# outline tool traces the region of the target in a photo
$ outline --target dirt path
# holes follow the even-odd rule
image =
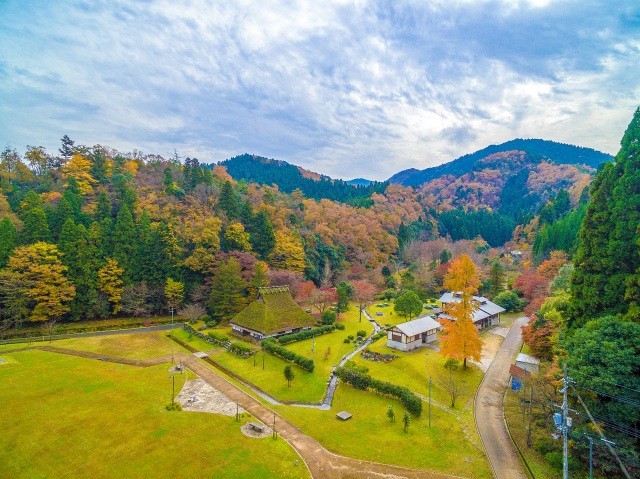
[[[174,359],[183,363],[203,380],[243,408],[266,425],[272,426],[275,417],[275,425],[278,435],[289,443],[302,457],[314,479],[461,479],[459,477],[431,471],[417,470],[355,459],[330,453],[322,445],[289,422],[207,366],[206,362],[186,353],[176,353]],[[34,349],[133,366],[144,367],[171,362],[171,355],[142,360],[107,356],[95,353],[51,346],[35,346],[27,349]]]
[[[521,345],[521,328],[529,319],[525,317],[521,317],[514,322],[488,369],[476,394],[474,411],[477,425],[486,453],[496,479],[527,479],[528,477],[517,451],[509,435],[504,421],[502,400],[504,391],[508,384],[509,376],[509,367]]]

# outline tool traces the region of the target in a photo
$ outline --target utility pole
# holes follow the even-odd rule
[[[529,416],[527,435],[527,447],[531,448],[531,438],[532,416],[532,402],[533,390],[533,386],[531,386],[530,389],[529,410],[528,412]]]
[[[430,428],[431,426],[431,391],[432,383],[432,379],[430,376],[429,381],[429,386],[428,390],[429,392],[428,411],[428,424]]]
[[[568,422],[567,424],[568,416],[568,388],[569,386],[567,374],[567,364],[564,365],[563,380],[563,392],[562,415],[563,420],[562,424],[563,444],[563,479],[569,479],[568,466]]]
[[[273,415],[273,438],[275,441],[277,437],[276,426],[275,427],[276,420],[276,415],[274,410]]]

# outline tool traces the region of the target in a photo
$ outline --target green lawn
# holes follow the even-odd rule
[[[161,356],[165,356],[182,349],[174,342],[167,337],[167,331],[157,331],[159,332],[126,334],[119,335],[57,340],[50,343],[46,342],[41,344],[92,352],[112,356],[136,359],[152,358]]]
[[[4,452],[0,477],[15,478],[140,478],[161,477],[184,478],[309,478],[306,467],[293,465],[299,457],[284,440],[252,439],[243,435],[233,417],[191,412],[165,412],[164,405],[170,401],[171,383],[167,371],[169,364],[148,368],[139,368],[38,351],[2,354],[10,363],[0,366],[0,376],[3,386],[0,390],[0,421],[2,425],[0,449]]]
[[[263,367],[263,353],[259,352],[255,357],[242,358],[221,348],[210,356],[212,360],[231,370],[277,399],[283,401],[318,403],[324,398],[331,369],[338,363],[340,358],[354,349],[353,342],[345,344],[344,340],[349,334],[355,337],[358,330],[365,330],[369,336],[373,331],[373,326],[364,317],[360,323],[356,305],[352,305],[349,311],[342,313],[339,322],[345,325],[345,330],[337,330],[331,333],[318,336],[315,340],[315,351],[311,351],[313,340],[309,339],[289,344],[285,347],[303,356],[314,359],[315,369],[312,374],[296,366],[292,365],[295,377],[289,388],[283,374],[285,366],[292,364],[270,354],[264,354],[264,370]],[[230,333],[230,328],[217,328],[230,337],[232,341],[242,341]],[[324,356],[329,347],[331,352],[325,361]]]
[[[331,451],[351,457],[414,468],[421,468],[440,471],[454,475],[482,479],[491,477],[489,466],[482,452],[467,440],[465,431],[449,419],[449,414],[437,408],[432,408],[432,428],[428,427],[426,410],[420,419],[411,416],[408,434],[404,434],[402,419],[405,410],[399,401],[372,393],[361,391],[341,383],[336,392],[331,411],[281,406],[275,408],[281,414],[320,442]],[[334,414],[343,410],[350,412],[354,416],[348,421],[339,421]],[[396,423],[391,423],[385,414],[390,404],[396,413]]]
[[[378,322],[383,328],[387,327],[391,327],[409,320],[409,319],[394,312],[394,305],[393,300],[389,301],[377,301],[366,308],[366,309],[370,316]],[[424,303],[433,306],[438,306],[438,303],[431,299]],[[424,308],[421,314],[429,314],[432,310],[428,308]],[[376,313],[383,313],[380,315]]]

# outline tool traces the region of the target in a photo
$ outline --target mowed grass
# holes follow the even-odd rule
[[[171,387],[167,364],[148,368],[139,368],[38,351],[3,354],[11,361],[0,368],[0,376],[3,386],[0,390],[0,408],[2,464],[0,477],[7,478],[144,478],[161,477],[184,478],[309,478],[305,466],[293,464],[299,457],[284,440],[256,439],[245,437],[233,417],[191,412],[166,412],[163,407],[170,401]],[[181,376],[176,376],[176,383],[183,380]]]
[[[352,305],[349,311],[342,313],[339,322],[345,325],[345,330],[338,330],[315,338],[315,351],[312,350],[313,339],[290,343],[285,347],[305,357],[314,359],[315,367],[314,372],[310,373],[295,365],[272,355],[259,352],[253,357],[242,358],[221,348],[210,356],[213,361],[229,369],[273,397],[281,401],[312,403],[320,403],[324,397],[331,370],[339,361],[341,357],[354,349],[354,343],[344,343],[344,339],[351,335],[355,337],[358,330],[364,330],[369,336],[373,331],[373,326],[364,316],[360,323],[356,305]],[[284,367],[291,365],[295,376],[289,387],[284,376]],[[230,333],[230,328],[218,328],[229,336],[232,341],[242,341]],[[330,347],[330,354],[325,361],[325,353]],[[182,332],[181,340],[186,337],[186,333]],[[256,348],[260,347],[256,344],[252,344]]]
[[[168,331],[157,331],[159,332],[144,333],[122,334],[107,336],[102,336],[83,338],[77,338],[57,340],[51,343],[47,342],[41,344],[84,351],[87,351],[110,356],[123,357],[135,359],[144,359],[170,355],[172,353],[182,349],[174,342],[167,337]]]
[[[384,328],[388,328],[404,322],[409,321],[409,319],[401,315],[397,314],[394,310],[394,303],[392,299],[391,301],[380,301],[369,305],[366,309],[370,316],[374,319]],[[434,300],[430,299],[424,303],[433,306],[438,306],[438,303]],[[420,315],[430,314],[432,310],[428,308],[424,308]]]
[[[361,391],[341,383],[336,392],[331,411],[280,406],[274,408],[281,414],[304,431],[318,440],[332,452],[360,459],[414,468],[433,470],[464,477],[478,479],[491,478],[491,473],[483,452],[469,442],[459,425],[449,419],[447,412],[432,407],[432,427],[428,427],[427,408],[424,402],[424,413],[421,418],[410,417],[409,433],[404,433],[402,420],[405,410],[400,402],[394,399],[369,392]],[[354,415],[349,421],[341,421],[336,418],[336,412],[344,410]],[[390,422],[386,414],[390,404],[395,411],[396,419],[394,423]]]

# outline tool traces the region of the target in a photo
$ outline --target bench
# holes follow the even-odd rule
[[[249,422],[248,424],[251,429],[253,430],[261,433],[264,432],[265,426],[263,425],[252,422]]]

